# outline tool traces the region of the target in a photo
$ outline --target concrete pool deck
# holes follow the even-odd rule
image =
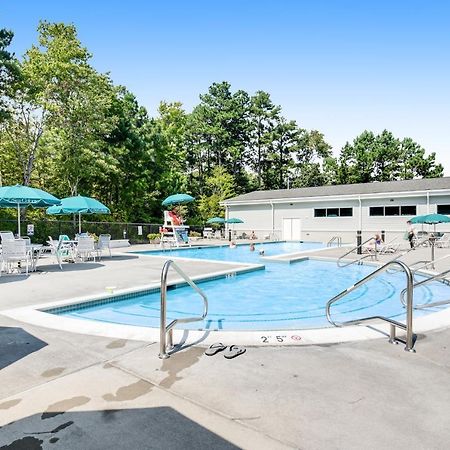
[[[383,339],[320,346],[286,347],[249,347],[246,353],[233,360],[226,360],[221,353],[213,357],[204,356],[204,348],[190,347],[163,361],[158,359],[159,343],[134,341],[66,332],[23,323],[4,316],[2,310],[105,291],[106,286],[125,288],[158,280],[163,260],[128,255],[104,260],[95,265],[65,265],[63,270],[42,266],[45,271],[27,277],[0,277],[0,411],[0,447],[34,449],[174,448],[323,449],[338,448],[353,449],[362,448],[448,449],[450,406],[450,328],[419,335],[416,354],[405,353],[401,346],[390,345]],[[205,272],[205,264],[181,261],[181,266],[192,276]],[[407,255],[412,261],[429,258],[429,249],[421,249]],[[207,266],[208,271],[226,270],[230,265]],[[325,254],[342,254],[344,250],[330,249]],[[437,257],[450,253],[448,249],[440,251]]]

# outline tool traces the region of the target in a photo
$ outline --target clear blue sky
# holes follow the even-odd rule
[[[0,25],[15,31],[13,50],[20,56],[36,39],[36,27],[39,20],[71,22],[77,26],[80,39],[94,55],[93,64],[99,71],[109,71],[115,83],[126,85],[153,115],[160,100],[181,101],[189,112],[212,82],[228,80],[234,89],[243,89],[251,93],[260,90],[268,91],[276,103],[282,105],[285,117],[296,120],[302,127],[321,130],[337,152],[345,142],[367,129],[378,132],[385,128],[400,137],[410,136],[430,151],[434,151],[450,176],[450,2],[442,1],[294,1],[235,0],[183,1],[97,1],[30,0],[26,1],[3,1],[0,7]]]

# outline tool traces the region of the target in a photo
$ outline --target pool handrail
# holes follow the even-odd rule
[[[434,260],[423,260],[415,261],[414,263],[408,264],[413,272],[415,275],[415,273],[427,268],[427,267],[431,265],[431,266],[438,262],[440,262],[446,259],[450,258],[450,254]],[[422,265],[418,267],[411,267],[421,263],[422,263]]]
[[[413,285],[413,289],[427,284],[433,281],[440,280],[445,283],[450,284],[450,281],[446,278],[450,273],[450,268],[426,278],[414,284]],[[413,305],[413,309],[423,309],[438,306],[442,306],[450,303],[450,299],[446,300],[442,300],[430,303]],[[400,294],[400,299],[403,306],[406,306],[405,297],[406,290],[404,288]]]
[[[365,255],[360,258],[352,260],[344,264],[341,264],[341,260],[345,258],[347,256],[360,248],[361,248],[366,244],[371,241],[375,241],[375,237],[371,237],[357,246],[353,247],[348,251],[337,259],[337,266],[341,268],[346,267],[355,263],[358,263],[364,259],[371,257],[377,257],[377,248],[376,244],[374,249],[375,251],[376,252]]]
[[[409,253],[417,248],[417,247],[422,245],[428,241],[430,240],[427,238],[425,238],[413,247],[408,249],[402,253],[396,256],[392,259],[389,261],[394,261],[398,260]],[[434,261],[425,260],[421,260],[407,265],[411,268],[411,269],[413,273],[421,269],[416,268],[416,269],[410,267],[417,264],[424,263],[428,263],[425,265],[429,265]],[[387,272],[390,273],[394,273],[392,272]],[[445,258],[441,258],[439,259],[443,259]]]
[[[342,245],[342,237],[337,235],[335,236],[333,236],[327,243],[327,247],[331,247],[334,242],[336,241],[337,247],[341,247]]]
[[[390,324],[389,343],[398,343],[399,339],[396,338],[396,327],[406,331],[405,351],[414,352],[415,336],[413,332],[413,275],[411,269],[403,261],[391,260],[380,267],[348,288],[338,294],[329,300],[326,304],[326,316],[328,321],[334,326],[339,327],[359,324],[366,321],[379,320],[384,321]],[[405,291],[407,295],[406,302],[406,324],[394,320],[387,317],[379,316],[373,316],[341,322],[337,322],[331,319],[331,305],[356,289],[374,278],[380,274],[388,270],[391,265],[398,265],[406,275],[407,286]]]
[[[164,264],[161,273],[161,284],[160,297],[161,301],[160,306],[160,348],[159,359],[166,359],[170,357],[170,353],[168,353],[168,348],[173,349],[173,329],[177,323],[186,323],[204,320],[208,312],[208,299],[206,295],[193,281],[173,260],[167,260]],[[168,284],[167,279],[169,270],[171,267],[183,278],[188,285],[202,297],[204,304],[203,313],[201,317],[181,318],[172,320],[173,321],[166,325],[167,313],[167,292]]]

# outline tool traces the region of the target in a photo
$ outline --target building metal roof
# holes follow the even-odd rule
[[[315,197],[354,195],[359,195],[408,192],[421,191],[450,190],[450,177],[444,177],[440,178],[416,179],[398,181],[365,183],[338,185],[331,185],[316,187],[259,191],[255,191],[225,200],[223,204],[232,204],[236,202],[243,202],[262,201]]]

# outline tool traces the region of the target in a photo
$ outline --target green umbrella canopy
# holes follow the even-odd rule
[[[411,219],[411,223],[418,224],[429,224],[433,225],[441,223],[448,223],[450,222],[450,218],[448,216],[440,214],[429,214],[427,215],[417,216]]]
[[[41,208],[61,204],[60,200],[52,195],[40,189],[27,186],[17,185],[9,186],[0,187],[0,207],[7,208],[17,208],[18,232],[19,237],[21,233],[20,226],[20,208],[23,207],[32,206],[37,208]]]
[[[94,198],[86,197],[78,195],[78,196],[65,198],[61,200],[61,205],[49,207],[46,211],[48,215],[56,215],[79,214],[79,231],[81,234],[81,215],[88,214],[110,214],[110,209]]]
[[[214,217],[209,219],[208,219],[206,223],[211,224],[221,224],[225,223],[225,219],[223,218],[218,217]]]
[[[76,214],[110,214],[110,209],[97,200],[93,198],[81,196],[78,196],[65,198],[61,200],[61,205],[55,206],[50,207],[46,210],[47,214],[53,215]]]
[[[230,218],[226,220],[225,219],[225,223],[233,224],[240,223],[244,223],[244,221],[238,218]]]
[[[166,198],[162,203],[163,206],[167,206],[174,205],[189,203],[194,201],[195,199],[191,196],[187,194],[175,194]]]

